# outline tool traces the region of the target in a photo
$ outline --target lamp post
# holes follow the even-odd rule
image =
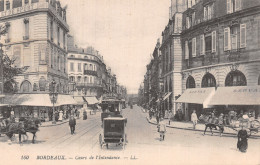
[[[55,110],[54,106],[57,101],[58,96],[58,92],[55,92],[55,87],[56,83],[54,79],[53,79],[51,83],[51,85],[52,89],[50,90],[52,90],[50,94],[50,98],[53,105],[53,119],[52,124],[56,124],[55,117]]]
[[[3,53],[2,46],[3,46],[0,42],[0,95],[3,94]]]

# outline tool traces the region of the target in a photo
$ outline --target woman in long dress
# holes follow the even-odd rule
[[[238,132],[238,137],[237,148],[242,152],[246,152],[248,147],[248,137],[249,137],[245,128],[244,130],[244,127],[247,127],[247,121],[241,121],[240,127],[241,125],[242,129]]]
[[[60,111],[59,114],[59,119],[57,120],[62,121],[63,119],[63,111]]]

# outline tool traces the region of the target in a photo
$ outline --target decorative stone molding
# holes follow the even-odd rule
[[[26,23],[24,24],[29,23],[29,18],[24,18],[24,23]]]
[[[231,65],[230,68],[231,71],[236,71],[238,68],[239,66],[240,65],[235,63]]]

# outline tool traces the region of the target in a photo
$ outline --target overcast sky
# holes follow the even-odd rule
[[[146,66],[149,62],[153,51],[157,41],[168,22],[169,18],[169,12],[170,0],[61,0],[62,6],[68,5],[67,14],[67,20],[70,27],[70,32],[75,38],[75,42],[82,47],[91,45],[103,55],[106,64],[111,68],[113,73],[117,75],[117,80],[119,84],[127,87],[128,93],[137,93],[139,87],[146,71]]]

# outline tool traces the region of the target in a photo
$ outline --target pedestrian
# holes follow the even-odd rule
[[[71,134],[74,134],[75,132],[76,120],[73,115],[71,115],[69,120],[69,124],[71,132]]]
[[[76,115],[78,120],[79,119],[80,111],[78,110],[76,110]]]
[[[240,125],[241,129],[238,133],[238,138],[237,147],[240,151],[245,153],[247,151],[248,147],[248,137],[249,137],[246,130],[243,128],[246,127],[247,129],[247,124],[248,124],[247,120],[244,120],[240,122]]]
[[[156,118],[157,124],[159,124],[159,119],[160,119],[159,115],[160,116],[158,112],[157,111]]]
[[[163,118],[161,118],[159,123],[157,127],[158,127],[158,131],[160,134],[160,141],[164,140],[165,138],[166,128],[165,121],[164,123]]]
[[[220,135],[221,137],[224,131],[224,117],[223,113],[221,113],[218,120],[218,124],[220,131]]]
[[[62,109],[59,113],[59,119],[57,120],[62,121],[63,119],[63,112]]]
[[[83,115],[83,120],[86,120],[87,118],[87,112],[84,108]]]
[[[172,114],[172,111],[169,111],[168,114],[168,123],[170,126]]]
[[[191,116],[191,120],[193,123],[193,128],[195,131],[197,123],[198,119],[197,117],[196,110],[193,110],[193,112]]]

